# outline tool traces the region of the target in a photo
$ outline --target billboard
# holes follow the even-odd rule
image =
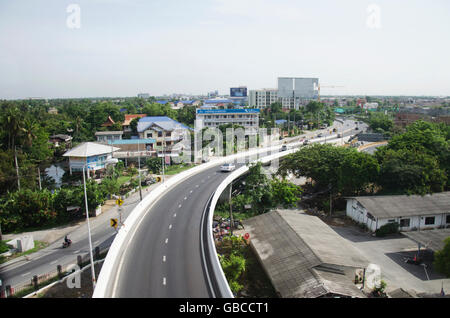
[[[236,88],[230,88],[230,97],[247,97],[247,87],[238,87]]]

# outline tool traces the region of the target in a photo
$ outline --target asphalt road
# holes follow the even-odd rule
[[[70,234],[69,237],[73,243],[69,248],[62,249],[62,239],[55,242],[44,249],[29,256],[29,261],[23,260],[8,266],[2,265],[0,272],[0,278],[3,286],[11,285],[12,286],[19,286],[22,284],[29,283],[34,275],[39,275],[51,272],[56,270],[57,265],[63,265],[76,264],[77,260],[77,255],[81,255],[89,253],[89,246],[87,225],[83,224]],[[116,234],[115,230],[109,226],[109,218],[118,216],[117,208],[113,208],[113,211],[109,211],[94,218],[90,218],[93,249],[98,246],[102,249],[110,246]],[[122,215],[124,220],[128,216],[139,201],[139,194],[137,193],[125,200]]]
[[[201,263],[199,238],[200,234],[200,219],[207,200],[227,174],[220,172],[217,166],[192,177],[178,185],[173,189],[169,191],[158,201],[141,221],[139,228],[129,245],[118,273],[113,296],[118,297],[208,297]],[[0,269],[0,277],[4,286],[9,285],[13,286],[29,282],[34,275],[38,275],[55,270],[57,265],[75,264],[77,255],[89,253],[89,246],[87,235],[87,228],[84,224],[69,236],[74,243],[67,249],[61,249],[61,242],[56,242],[45,249],[30,256],[30,261],[17,264]],[[91,219],[91,229],[93,246],[107,247],[111,245],[116,233],[109,225],[110,214]],[[138,202],[138,193],[125,201],[123,215],[124,221]],[[353,121],[344,122],[341,129],[348,129],[355,125]]]

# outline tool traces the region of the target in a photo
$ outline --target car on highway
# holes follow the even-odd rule
[[[309,144],[309,140],[305,140],[303,143],[303,145],[308,145]]]
[[[235,169],[235,165],[232,163],[226,163],[221,166],[221,171],[224,172],[229,172],[234,170]]]
[[[355,127],[355,130],[359,130],[359,128],[357,127]]]
[[[320,132],[317,136],[318,138],[323,137],[323,134],[321,133]]]
[[[280,152],[285,151],[287,151],[288,150],[287,145],[284,144],[284,146],[283,144],[280,150]]]

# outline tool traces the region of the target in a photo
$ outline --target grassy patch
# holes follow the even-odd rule
[[[35,245],[35,247],[34,248],[24,252],[20,253],[13,254],[13,255],[9,257],[5,257],[1,259],[0,260],[0,264],[9,261],[18,257],[28,255],[36,252],[48,246],[48,243],[40,241],[34,241]]]
[[[167,166],[165,170],[165,174],[168,175],[174,175],[186,170],[187,170],[195,166],[196,165],[170,165],[172,166]]]
[[[131,180],[131,177],[129,176],[120,176],[117,180],[120,186]]]

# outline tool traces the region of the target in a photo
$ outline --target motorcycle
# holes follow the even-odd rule
[[[70,246],[72,243],[72,242],[69,238],[68,240],[63,242],[62,247],[62,248],[66,248]]]

